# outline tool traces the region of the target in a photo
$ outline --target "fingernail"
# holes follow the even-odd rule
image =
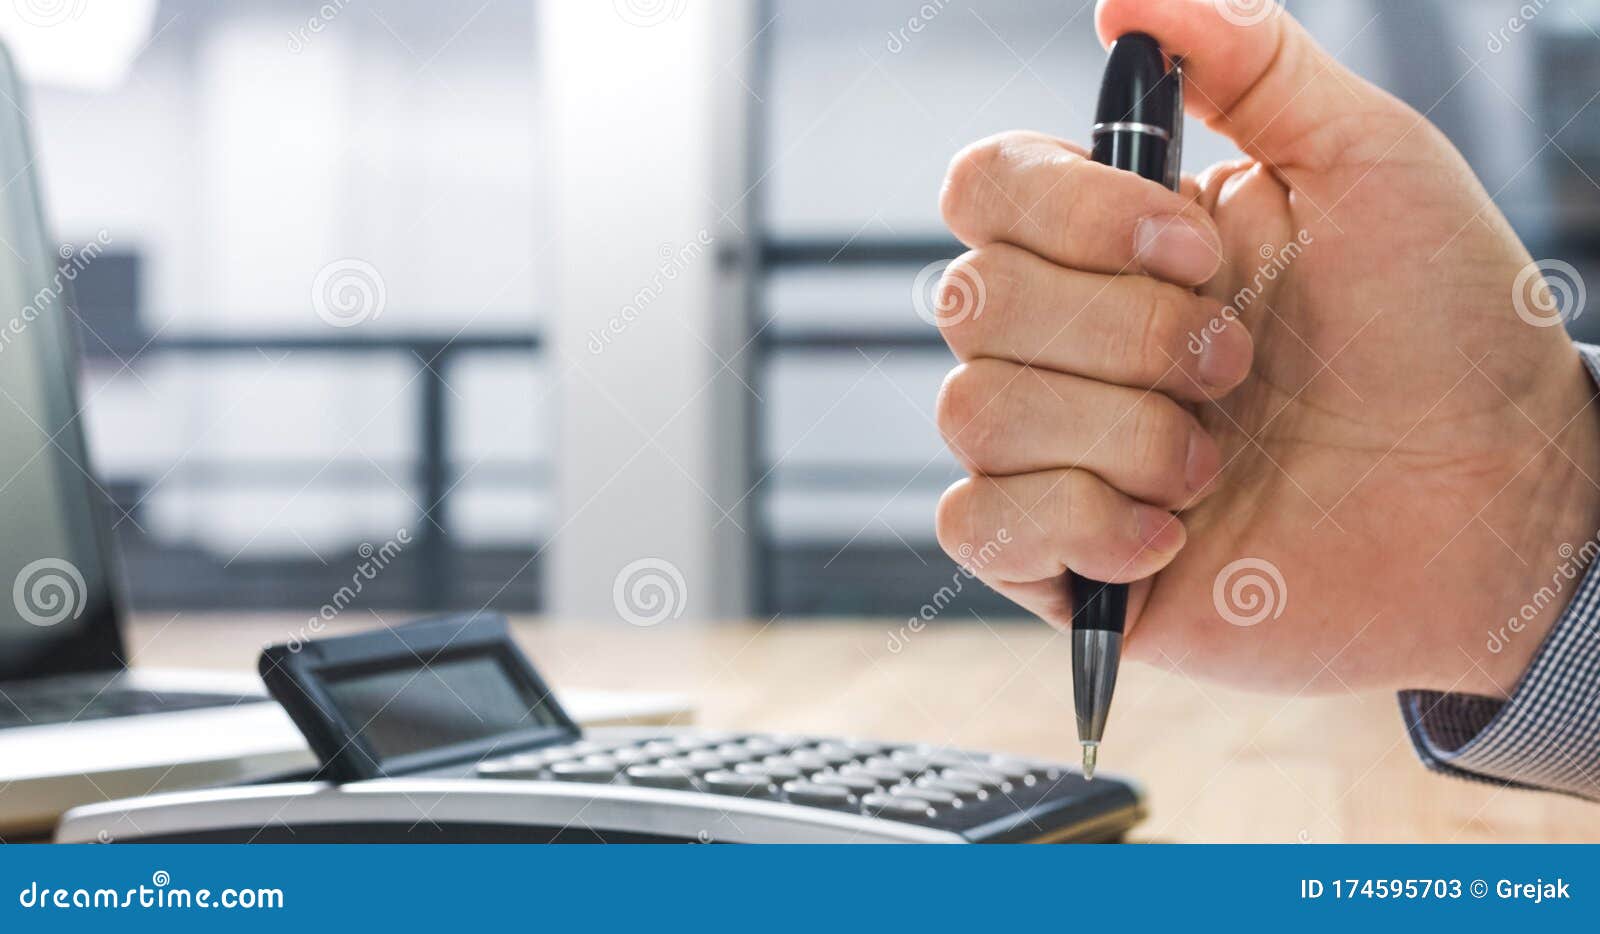
[[[1158,215],[1142,219],[1136,226],[1135,235],[1136,256],[1144,271],[1159,278],[1184,285],[1198,285],[1210,279],[1220,265],[1220,250],[1209,233],[1179,215]]]
[[[1199,354],[1197,369],[1200,380],[1209,387],[1215,389],[1229,389],[1240,383],[1248,376],[1253,352],[1253,344],[1247,330],[1235,320],[1222,328],[1208,335]]]
[[[1143,504],[1135,507],[1142,551],[1165,555],[1173,554],[1180,549],[1185,539],[1185,534],[1182,524],[1170,513],[1161,509]]]
[[[1190,494],[1198,494],[1203,492],[1211,485],[1220,469],[1220,451],[1202,429],[1196,428],[1191,432],[1185,466],[1185,478]]]

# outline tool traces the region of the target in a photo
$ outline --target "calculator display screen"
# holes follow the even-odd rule
[[[381,760],[465,742],[487,739],[508,733],[556,725],[561,722],[540,697],[508,673],[500,659],[494,655],[476,654],[436,658],[421,665],[331,674],[323,684],[339,715]]]

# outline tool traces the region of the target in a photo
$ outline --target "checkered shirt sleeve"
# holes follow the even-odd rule
[[[1514,787],[1557,791],[1600,801],[1600,560],[1591,560],[1569,604],[1545,638],[1509,699],[1430,691],[1403,691],[1398,699],[1415,750],[1430,769],[1464,778]],[[1579,348],[1592,376],[1600,384],[1600,347],[1579,344]]]

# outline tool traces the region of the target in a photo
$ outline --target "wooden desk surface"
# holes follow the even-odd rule
[[[555,687],[668,690],[688,694],[698,703],[698,724],[716,728],[808,732],[941,743],[1076,761],[1068,641],[1038,624],[935,623],[915,634],[899,633],[900,649],[889,648],[901,619],[704,625],[666,623],[645,630],[614,622],[590,625],[524,619],[514,624],[519,640]],[[1147,789],[1150,813],[1137,839],[1179,842],[1592,842],[1600,837],[1600,806],[1551,794],[1509,790],[1426,773],[1410,749],[1392,695],[1370,695],[1288,699],[1239,693],[1139,665],[1125,667],[1101,768],[1137,778]],[[136,666],[251,669],[260,646],[304,634],[305,617],[185,615],[138,619],[130,636]],[[329,634],[379,625],[370,614],[350,612],[350,622],[329,625]]]

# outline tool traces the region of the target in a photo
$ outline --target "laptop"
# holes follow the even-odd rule
[[[0,840],[46,832],[68,807],[176,788],[237,782],[315,764],[298,730],[252,674],[257,645],[242,645],[240,658],[222,659],[240,672],[131,670],[122,636],[124,609],[116,579],[116,559],[109,504],[89,461],[77,388],[77,350],[71,303],[70,259],[63,260],[46,225],[21,85],[9,53],[0,45]],[[572,702],[574,717],[590,724],[685,722],[693,709],[678,695],[582,692]]]

